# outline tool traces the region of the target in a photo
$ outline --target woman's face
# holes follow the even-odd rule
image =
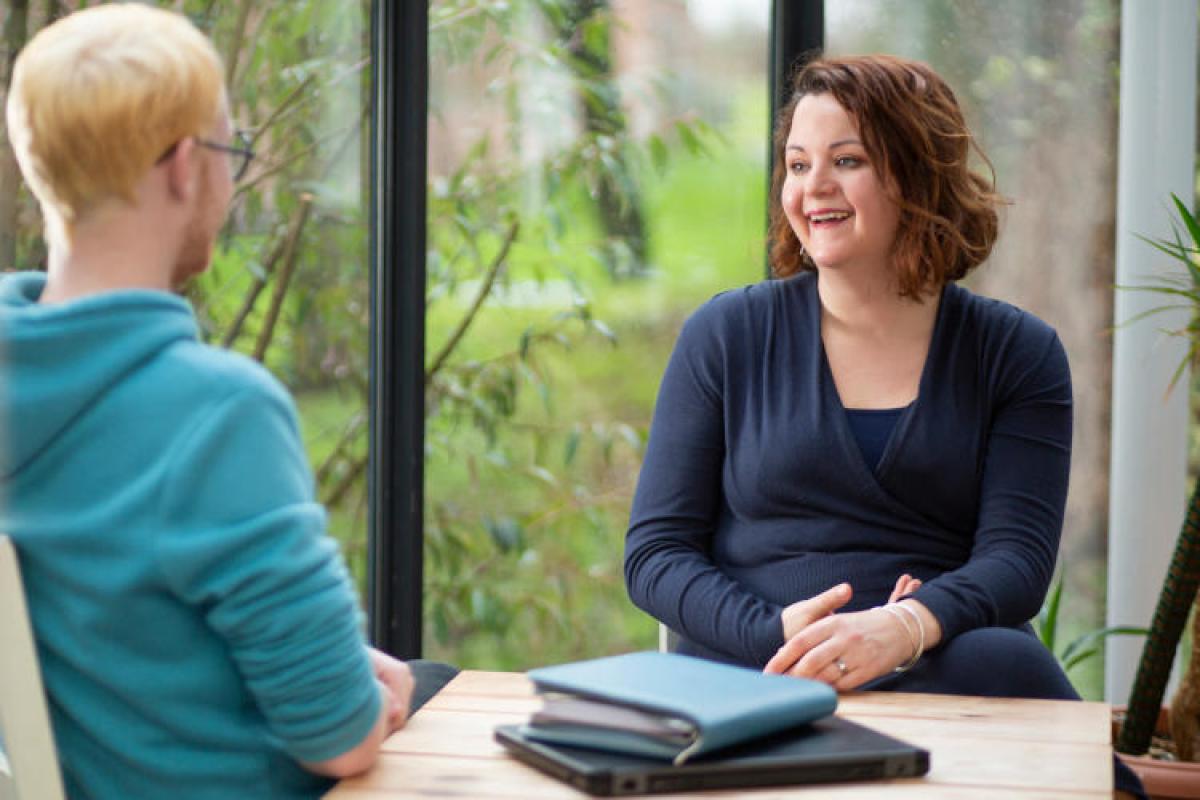
[[[781,203],[792,229],[818,268],[843,268],[859,266],[866,269],[887,269],[899,222],[899,207],[887,192],[885,183],[869,160],[859,132],[852,118],[830,94],[805,95],[796,106],[784,152],[786,175],[781,194]]]

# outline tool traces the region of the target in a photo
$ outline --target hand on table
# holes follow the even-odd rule
[[[411,672],[407,664],[369,646],[368,652],[375,676],[382,688],[388,707],[387,721],[389,734],[403,727],[407,721],[414,683]]]
[[[852,593],[848,584],[842,584],[812,598],[789,606],[782,613],[786,642],[764,668],[765,672],[820,680],[839,690],[850,690],[891,671],[908,660],[913,655],[913,642],[905,623],[891,613],[878,608],[853,613],[833,613],[848,602]],[[891,593],[889,604],[916,590],[922,582],[908,575],[902,575]]]

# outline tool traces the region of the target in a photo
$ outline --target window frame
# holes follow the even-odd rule
[[[371,214],[370,236],[371,269],[370,382],[368,494],[368,610],[370,639],[375,646],[402,659],[420,658],[422,650],[424,403],[426,195],[427,172],[426,157],[428,74],[428,3],[376,0],[372,3]]]

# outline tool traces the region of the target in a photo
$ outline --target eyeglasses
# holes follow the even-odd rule
[[[233,180],[238,181],[244,176],[255,155],[252,145],[252,139],[248,131],[236,130],[232,138],[233,144],[228,145],[213,141],[195,137],[194,141],[199,145],[210,149],[228,153],[231,159],[231,169]],[[156,163],[161,163],[169,157],[176,149],[177,143],[166,150]]]
[[[234,181],[240,180],[245,174],[251,162],[255,156],[250,135],[247,131],[239,130],[234,133],[232,138],[233,144],[227,145],[205,139],[195,138],[196,143],[207,148],[228,153],[232,161],[231,169]]]

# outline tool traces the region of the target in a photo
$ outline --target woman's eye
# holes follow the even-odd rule
[[[808,169],[808,165],[802,162],[794,162],[788,166],[790,170],[793,174],[801,174]]]
[[[858,166],[863,162],[859,158],[852,156],[841,156],[835,162],[835,164],[840,167],[854,167]]]

